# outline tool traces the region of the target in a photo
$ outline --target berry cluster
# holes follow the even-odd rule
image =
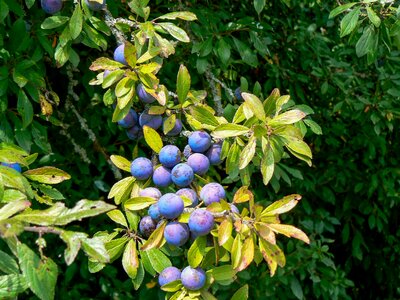
[[[141,128],[146,125],[156,130],[160,128],[165,126],[165,120],[161,115],[151,114],[146,110],[142,112],[139,116],[132,108],[129,112],[122,120],[118,121],[118,125],[125,129],[128,137],[133,140],[138,139],[141,135],[142,131]],[[136,94],[141,102],[145,104],[150,104],[156,101],[156,98],[147,91],[145,86],[140,82],[136,87]],[[125,45],[121,43],[114,51],[114,60],[128,66],[124,53],[125,49]],[[165,134],[168,136],[176,136],[181,132],[182,128],[182,124],[180,120],[176,119],[174,127],[170,131]],[[106,77],[111,71],[106,70],[103,76]]]
[[[226,194],[223,186],[215,182],[204,185],[197,194],[196,186],[193,182],[195,175],[205,175],[211,165],[215,165],[221,163],[221,144],[213,143],[209,134],[203,131],[195,131],[190,135],[183,155],[176,145],[166,145],[160,150],[158,158],[160,165],[153,168],[152,161],[144,157],[137,158],[131,162],[131,173],[138,180],[146,180],[151,178],[156,187],[148,187],[141,190],[138,196],[155,198],[157,202],[151,205],[148,210],[148,214],[140,219],[139,230],[143,237],[148,238],[157,227],[165,220],[167,221],[163,234],[167,244],[177,247],[183,246],[190,238],[193,240],[200,236],[206,236],[214,227],[214,215],[201,205],[207,206],[222,199],[226,199]],[[190,290],[198,290],[204,286],[206,278],[205,272],[200,268],[192,268],[188,266],[182,272],[174,267],[169,267],[162,271],[159,278],[160,286],[176,280],[181,280],[184,287]],[[164,188],[174,185],[179,189],[174,193],[169,192],[162,194],[159,188]],[[190,213],[187,223],[179,222],[179,218],[184,211]],[[233,211],[238,213],[237,207],[231,205]],[[185,202],[190,208],[185,210]]]

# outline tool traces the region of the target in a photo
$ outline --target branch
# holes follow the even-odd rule
[[[54,234],[61,235],[63,231],[62,230],[51,227],[39,226],[25,226],[24,229],[24,231],[35,232],[40,234],[41,235],[44,233],[52,233]]]

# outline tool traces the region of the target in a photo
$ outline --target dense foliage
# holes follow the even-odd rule
[[[399,297],[400,231],[398,227],[399,188],[398,123],[399,114],[400,8],[392,1],[340,1],[256,0],[249,3],[234,1],[109,1],[105,10],[97,0],[63,2],[61,10],[52,15],[42,9],[40,1],[0,0],[0,161],[22,164],[22,173],[0,165],[0,297],[29,296],[33,294],[42,299],[101,298],[132,299],[165,297],[157,282],[157,274],[171,264],[181,267],[202,265],[208,269],[207,285],[215,281],[201,296],[222,299],[260,298],[387,299]],[[273,243],[276,236],[258,228],[253,236],[235,222],[239,217],[233,213],[226,220],[218,219],[213,247],[206,247],[207,240],[201,237],[182,248],[188,250],[183,258],[180,248],[161,247],[165,221],[144,244],[136,235],[139,219],[155,200],[137,195],[139,190],[150,183],[137,182],[130,174],[130,162],[139,155],[154,159],[164,145],[175,144],[183,151],[190,131],[205,130],[211,134],[215,143],[222,141],[223,164],[212,166],[205,176],[196,176],[194,185],[199,191],[207,182],[216,181],[225,186],[228,202],[234,201],[243,212],[241,217],[255,218],[265,227],[277,229],[277,219],[279,203],[294,205],[303,198],[291,213],[280,216],[282,222],[302,229],[311,241],[309,245],[293,239],[278,238],[274,249],[282,249],[286,257],[286,265],[280,251],[277,259],[264,261],[259,249],[269,247],[263,238]],[[157,130],[144,126],[131,140],[119,122],[132,107],[139,113],[146,109],[164,117],[164,126]],[[152,104],[138,102],[136,86],[140,81],[157,101]],[[178,137],[168,136],[177,119],[183,120],[185,130]],[[114,48],[125,42],[126,64],[114,56]],[[307,236],[291,226],[285,233],[308,242]],[[209,209],[216,214],[232,209],[223,201]],[[214,250],[221,255],[220,265],[208,261]],[[184,291],[179,284],[171,284],[169,291]],[[139,252],[140,263],[128,253]],[[252,258],[240,263],[237,256]]]

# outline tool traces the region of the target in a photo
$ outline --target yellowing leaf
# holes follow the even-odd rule
[[[276,242],[275,233],[271,230],[269,228],[267,225],[268,224],[260,223],[255,223],[255,225],[254,226],[259,236],[263,239],[267,241],[272,244],[276,244]]]
[[[232,233],[233,225],[231,220],[229,219],[224,219],[224,220],[220,225],[218,229],[218,242],[220,246],[224,245],[228,240]]]
[[[64,180],[68,180],[72,177],[69,174],[57,168],[49,166],[45,166],[47,167],[36,168],[38,169],[32,169],[24,172],[23,175],[28,178],[35,181],[42,183],[49,184],[57,184],[64,181]]]
[[[143,127],[143,131],[145,140],[151,149],[157,153],[159,153],[162,147],[163,147],[163,143],[161,138],[157,131],[150,127],[146,125],[144,126]]]
[[[281,214],[291,210],[291,209],[295,207],[300,200],[301,196],[297,194],[292,194],[294,195],[289,195],[275,202],[270,205],[262,212],[261,217],[272,216],[277,214]]]
[[[131,162],[129,161],[125,158],[121,156],[117,155],[111,155],[111,157],[110,158],[114,165],[120,169],[125,171],[130,172],[130,170]]]
[[[291,225],[277,224],[266,224],[270,229],[278,233],[280,233],[288,237],[290,237],[298,239],[303,241],[309,245],[310,241],[307,235],[301,230]]]
[[[218,126],[217,126],[212,133],[212,136],[216,138],[222,138],[233,137],[243,135],[249,132],[249,128],[245,126],[236,124],[222,124]]]
[[[237,234],[233,242],[231,252],[231,256],[232,266],[235,270],[239,265],[241,256],[242,256],[242,242],[239,234]]]
[[[282,267],[285,265],[286,261],[284,254],[280,248],[276,245],[271,244],[268,242],[261,239],[259,239],[259,248],[263,256],[269,267],[271,276],[275,274],[277,266],[278,265]]]
[[[151,249],[157,247],[162,243],[164,231],[165,227],[167,223],[166,221],[163,221],[157,229],[153,232],[145,243],[141,246],[141,250],[143,251]]]
[[[243,203],[254,199],[254,197],[252,193],[248,188],[247,186],[243,186],[237,190],[234,196],[233,201],[235,203]]]
[[[132,239],[131,239],[126,246],[123,254],[122,261],[123,268],[130,278],[135,278],[137,274],[137,271],[139,266],[139,262],[136,242]]]
[[[243,244],[241,260],[239,265],[236,269],[237,271],[241,271],[245,269],[250,265],[254,258],[254,241],[252,236],[250,236],[246,238]]]

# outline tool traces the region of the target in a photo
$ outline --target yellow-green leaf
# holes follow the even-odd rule
[[[218,242],[220,246],[224,245],[232,234],[233,225],[231,220],[229,219],[224,219],[220,225],[218,229]]]
[[[130,172],[130,170],[131,162],[129,161],[125,158],[121,156],[117,155],[111,155],[111,157],[110,158],[114,165],[120,169],[125,171]]]
[[[117,209],[116,209],[107,213],[107,216],[112,220],[118,224],[119,224],[125,227],[128,227],[127,221],[126,221],[125,217],[121,211]]]
[[[254,199],[254,196],[250,190],[249,191],[247,186],[243,186],[237,190],[234,196],[233,201],[235,203],[242,203],[247,202]]]
[[[57,184],[64,181],[64,180],[68,180],[72,177],[69,174],[57,168],[49,166],[45,166],[47,167],[36,168],[38,169],[32,169],[24,172],[23,175],[28,178],[35,181],[42,183],[51,184]]]
[[[237,234],[233,242],[231,252],[231,256],[232,266],[235,270],[239,265],[242,252],[242,242],[239,234]]]
[[[273,154],[273,150],[271,148],[267,148],[266,152],[264,152],[264,155],[261,162],[261,172],[263,176],[263,181],[264,185],[267,185],[271,179],[273,175],[275,167],[275,163]]]
[[[166,221],[163,221],[157,229],[153,232],[145,243],[141,246],[141,250],[143,251],[151,249],[157,247],[162,243],[164,230],[167,223]]]
[[[125,201],[124,204],[125,209],[131,210],[132,211],[141,210],[148,207],[153,204],[157,202],[157,199],[150,197],[135,197]]]
[[[301,230],[291,225],[279,224],[266,224],[266,226],[270,228],[272,230],[278,233],[280,233],[288,237],[295,238],[303,241],[309,245],[310,241],[307,235]]]
[[[206,245],[206,236],[198,236],[192,244],[188,251],[188,255],[187,257],[189,265],[193,268],[194,268],[198,267],[201,263],[203,259],[206,252],[205,253]]]
[[[268,125],[271,126],[279,126],[292,124],[297,122],[303,119],[306,115],[303,111],[297,109],[293,109],[285,112],[276,116],[272,119],[268,121]]]
[[[254,241],[252,236],[250,236],[245,239],[245,240],[242,247],[242,255],[241,260],[239,265],[236,269],[237,271],[241,271],[247,268],[253,260],[254,258]]]
[[[247,284],[237,290],[232,297],[231,300],[247,300],[248,298],[249,289]]]
[[[264,109],[263,104],[258,97],[254,95],[249,93],[243,92],[242,95],[243,99],[245,100],[248,106],[257,118],[258,119],[264,122],[266,121],[266,117]]]
[[[125,271],[128,275],[131,278],[135,278],[137,274],[137,271],[139,266],[139,262],[136,242],[132,239],[131,238],[125,248],[122,259],[122,264]]]
[[[161,138],[157,131],[150,127],[146,125],[142,127],[144,128],[143,129],[144,137],[146,142],[152,150],[156,152],[157,153],[159,153],[163,146],[163,143]]]
[[[239,168],[240,170],[245,168],[250,163],[254,156],[256,148],[256,139],[253,135],[249,140],[247,145],[245,146],[241,152],[241,154],[239,160]]]
[[[179,103],[183,104],[185,101],[189,91],[191,83],[191,80],[190,75],[187,69],[184,65],[180,65],[180,66],[177,77],[177,90],[176,92],[178,96]]]
[[[285,197],[275,202],[270,205],[262,212],[261,217],[268,216],[272,216],[277,214],[281,214],[291,210],[293,208],[294,208],[301,199],[301,196],[297,194],[293,194],[291,195],[285,196]]]

